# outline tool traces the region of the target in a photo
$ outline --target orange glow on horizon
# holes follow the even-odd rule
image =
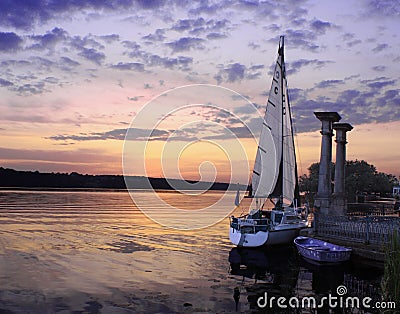
[[[70,172],[74,171],[85,174],[122,174],[122,163],[123,141],[117,140],[78,141],[70,145],[60,145],[46,138],[47,132],[40,134],[39,127],[33,125],[31,129],[34,136],[30,137],[22,133],[17,136],[18,140],[11,141],[7,134],[0,136],[0,140],[9,148],[1,154],[0,166],[20,170],[26,170],[46,172]],[[400,122],[391,122],[389,123],[356,125],[352,131],[347,134],[347,160],[364,160],[376,167],[378,171],[400,176],[400,152],[397,148],[400,142],[396,135],[400,133]],[[217,170],[217,181],[229,182],[231,175],[230,163],[226,153],[217,146],[207,142],[197,142],[186,147],[180,155],[164,153],[165,163],[168,167],[172,165],[177,166],[183,178],[191,180],[200,180],[199,167],[203,162],[211,162]],[[307,168],[313,163],[319,161],[321,138],[319,131],[297,134],[295,141],[297,152],[298,169],[299,175],[308,173]],[[166,173],[162,169],[160,156],[163,156],[164,142],[160,141],[151,141],[148,146],[146,152],[146,165],[147,175],[153,177],[164,177]],[[229,152],[229,156],[243,168],[242,177],[247,179],[253,166],[257,144],[251,139],[241,139],[240,141],[246,153],[247,158],[239,158],[235,151]],[[206,163],[202,169],[204,178],[213,178],[214,168]],[[184,142],[170,143],[179,151],[189,143]],[[333,137],[333,162],[335,159],[335,143]],[[228,140],[223,146],[232,147]],[[145,175],[141,173],[132,173],[132,175]],[[245,173],[246,168],[250,169],[249,173]]]

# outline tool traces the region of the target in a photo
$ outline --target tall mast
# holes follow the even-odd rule
[[[281,88],[282,94],[281,92],[282,102],[282,112],[281,110],[282,116],[282,122],[284,121],[284,117],[286,109],[285,104],[285,96],[284,92],[285,90],[283,82],[285,74],[284,62],[284,37],[283,34],[280,38],[281,46],[280,44],[281,64],[281,73],[282,73],[280,81]],[[283,165],[284,153],[283,155],[284,149],[284,123],[282,123],[281,126],[281,132],[282,136],[281,145],[281,151],[282,151],[280,163],[280,173],[283,174]],[[279,197],[283,196],[284,186],[284,181],[282,178],[281,183],[281,195],[279,195]]]
[[[279,118],[281,122],[280,129],[280,135],[279,140],[280,140],[279,144],[281,153],[279,157],[278,168],[278,172],[279,174],[277,178],[276,184],[269,197],[280,199],[282,195],[283,197],[284,187],[283,171],[284,155],[284,124],[285,106],[284,83],[284,36],[280,36],[278,51],[278,60],[277,65],[280,69],[279,82],[277,80],[276,83],[279,84],[279,89],[281,92],[279,103],[280,107],[280,116]]]

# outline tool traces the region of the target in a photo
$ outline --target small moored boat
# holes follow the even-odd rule
[[[294,238],[294,242],[296,246],[298,251],[304,258],[319,262],[330,263],[336,263],[343,262],[349,260],[352,250],[353,249],[337,245],[324,241],[312,238],[301,236]]]

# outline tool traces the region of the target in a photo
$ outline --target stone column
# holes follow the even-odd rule
[[[346,151],[346,133],[354,128],[350,124],[346,123],[333,123],[333,128],[336,132],[336,159],[334,185],[334,192],[332,196],[331,211],[332,215],[345,215],[347,210],[347,206],[345,194],[345,173]]]
[[[336,112],[314,112],[315,116],[322,122],[321,132],[322,136],[320,161],[318,183],[318,191],[315,200],[314,206],[318,208],[321,214],[329,214],[331,193],[331,171],[332,149],[333,122],[337,122],[341,119],[340,115]]]

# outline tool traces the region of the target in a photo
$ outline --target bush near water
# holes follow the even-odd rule
[[[384,301],[392,301],[396,302],[396,309],[400,304],[400,240],[399,236],[397,232],[392,234],[392,238],[386,248],[385,255],[385,260],[384,273],[381,284],[382,292]],[[392,313],[389,309],[386,313]]]

